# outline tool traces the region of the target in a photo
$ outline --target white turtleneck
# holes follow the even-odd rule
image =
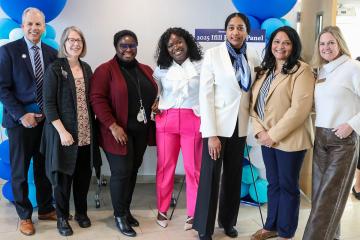
[[[351,59],[347,55],[343,55],[335,60],[330,62],[322,67],[319,72],[318,78],[315,87],[315,105],[316,117],[315,126],[326,128],[334,128],[343,123],[348,123],[354,130],[358,134],[360,134],[360,63]]]

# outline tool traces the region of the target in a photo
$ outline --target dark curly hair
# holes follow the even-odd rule
[[[167,46],[171,35],[172,34],[176,35],[176,36],[184,38],[185,41],[188,49],[188,57],[189,57],[191,61],[198,61],[202,59],[202,55],[203,55],[201,47],[195,40],[195,38],[186,30],[182,28],[176,27],[172,27],[174,28],[169,28],[161,35],[155,55],[155,59],[157,59],[157,65],[162,69],[166,69],[170,67],[172,63],[173,59],[172,58],[169,54]]]
[[[293,73],[297,71],[297,67],[293,72],[289,72],[295,67],[293,66],[298,66],[300,65],[299,60],[301,60],[301,50],[302,48],[300,39],[298,33],[292,28],[288,26],[284,26],[279,28],[272,33],[268,42],[265,49],[265,55],[263,60],[261,64],[261,70],[260,74],[267,70],[272,70],[274,69],[276,64],[276,60],[273,54],[271,49],[273,40],[277,33],[280,32],[284,32],[289,38],[292,44],[292,50],[290,55],[280,71],[284,74],[289,74]]]

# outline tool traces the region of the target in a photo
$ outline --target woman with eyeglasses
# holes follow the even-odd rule
[[[150,120],[151,108],[155,100],[157,93],[157,86],[152,76],[153,72],[149,66],[139,63],[136,59],[138,42],[136,34],[129,30],[123,30],[115,33],[113,42],[116,53],[115,57],[99,66],[95,71],[92,79],[90,92],[91,104],[99,122],[100,133],[99,136],[99,142],[105,153],[109,163],[111,172],[110,185],[110,191],[114,212],[115,222],[120,232],[127,236],[135,237],[136,233],[132,227],[136,227],[140,224],[132,215],[130,211],[131,202],[136,182],[138,170],[142,163],[144,154],[148,144],[154,145],[155,141],[155,126],[154,122]]]
[[[43,104],[46,121],[43,132],[41,147],[41,152],[45,155],[47,175],[53,185],[57,217],[57,227],[60,234],[64,236],[72,235],[73,231],[68,222],[69,216],[69,205],[71,186],[73,187],[73,191],[75,210],[75,219],[81,228],[87,228],[91,226],[91,222],[87,214],[87,195],[89,188],[92,171],[92,166],[101,162],[100,152],[94,136],[95,120],[90,104],[89,95],[89,82],[92,75],[92,71],[89,65],[80,59],[86,55],[86,44],[84,36],[79,28],[73,26],[65,29],[60,40],[60,50],[58,54],[59,58],[52,63],[48,68],[44,76],[43,91]]]

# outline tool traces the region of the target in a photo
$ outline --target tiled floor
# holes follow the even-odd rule
[[[30,237],[23,236],[18,230],[19,221],[13,206],[0,194],[0,240],[24,239],[28,240],[33,239],[39,240],[43,239],[49,240],[64,239],[89,240],[93,239],[100,240],[114,240],[127,239],[150,240],[197,240],[197,234],[194,230],[188,231],[183,231],[184,222],[186,218],[184,189],[180,197],[178,207],[175,211],[173,218],[168,227],[164,229],[157,225],[155,221],[156,213],[156,207],[155,188],[154,184],[138,184],[135,191],[133,202],[133,214],[140,222],[140,227],[135,229],[139,235],[135,238],[128,238],[123,235],[116,229],[112,215],[112,211],[110,197],[108,187],[105,187],[101,195],[101,208],[95,209],[94,195],[95,183],[89,194],[89,209],[88,213],[93,225],[88,229],[81,229],[76,222],[72,221],[70,223],[74,231],[74,235],[66,238],[59,235],[56,229],[56,223],[47,221],[38,221],[36,212],[33,216],[33,221],[35,222],[36,234]],[[353,196],[349,196],[348,203],[342,221],[342,239],[347,240],[360,240],[360,201],[356,200]],[[250,235],[260,228],[261,221],[258,208],[253,206],[242,205],[239,214],[237,228],[240,240],[250,239]],[[294,239],[301,239],[309,212],[310,203],[302,197],[298,231]],[[218,240],[231,239],[224,235],[221,229],[216,228],[213,239]],[[266,205],[261,208],[266,217]],[[176,189],[180,187],[177,183]],[[0,180],[0,188],[2,184]]]

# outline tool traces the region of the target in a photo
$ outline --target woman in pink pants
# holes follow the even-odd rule
[[[158,105],[153,108],[160,111],[156,116],[156,131],[157,153],[158,158],[157,165],[156,187],[157,191],[157,206],[158,210],[157,223],[164,228],[168,226],[168,221],[167,212],[169,208],[173,190],[175,170],[180,148],[182,153],[186,177],[187,218],[185,224],[185,230],[191,229],[192,225],[196,200],[199,179],[201,162],[202,140],[199,130],[200,125],[199,110],[199,79],[202,55],[201,48],[195,41],[194,37],[187,31],[181,28],[169,28],[162,35],[158,44],[158,48],[156,53],[158,66],[154,72],[154,77],[159,87],[159,100]]]

